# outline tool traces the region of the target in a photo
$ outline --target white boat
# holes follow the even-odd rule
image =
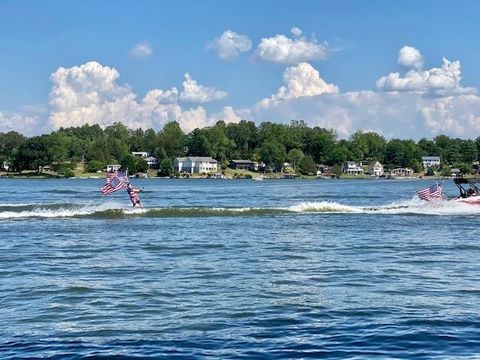
[[[211,175],[210,178],[211,179],[226,179],[226,176],[221,173],[215,173]]]
[[[460,193],[458,197],[451,199],[452,201],[464,203],[472,205],[480,205],[480,179],[475,179],[455,178],[454,181],[455,184],[458,188]]]

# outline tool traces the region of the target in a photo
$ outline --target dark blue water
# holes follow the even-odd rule
[[[122,191],[106,197],[98,195],[102,180],[21,180],[1,179],[0,190],[4,195],[0,211],[0,358],[155,358],[309,358],[354,359],[388,358],[409,359],[475,358],[480,352],[480,208],[446,201],[423,203],[413,197],[416,190],[432,184],[426,181],[218,180],[137,180],[136,185],[143,186],[144,209],[131,209],[127,193]],[[446,194],[455,195],[453,184],[446,183]]]

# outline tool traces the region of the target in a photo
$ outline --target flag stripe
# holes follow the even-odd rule
[[[435,184],[427,188],[423,189],[422,189],[416,192],[417,195],[420,199],[428,201],[433,200],[431,199],[441,198],[442,194],[442,186],[437,184]]]
[[[128,176],[127,171],[122,171],[124,172],[110,172],[106,174],[106,182],[101,189],[102,196],[103,195],[107,195],[116,191],[122,189],[126,188],[128,183]]]

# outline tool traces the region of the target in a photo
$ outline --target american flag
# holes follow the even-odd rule
[[[101,191],[102,195],[106,195],[114,192],[118,190],[126,188],[128,184],[128,176],[127,171],[122,171],[124,172],[108,172],[106,176],[106,182],[104,185],[101,189]]]
[[[419,198],[423,200],[429,201],[433,199],[440,198],[442,197],[442,186],[438,184],[434,184],[427,188],[417,191],[416,193]]]

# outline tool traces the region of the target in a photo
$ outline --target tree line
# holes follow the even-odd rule
[[[147,166],[145,160],[131,156],[131,151],[142,151],[147,152],[158,159],[160,175],[173,175],[173,158],[181,156],[212,156],[224,167],[233,159],[247,159],[261,161],[273,169],[280,169],[284,162],[290,162],[303,173],[316,172],[316,163],[339,167],[346,161],[369,162],[379,161],[388,168],[409,167],[416,172],[422,172],[421,156],[441,156],[443,168],[456,167],[466,173],[471,171],[471,163],[478,159],[480,151],[480,136],[475,140],[454,138],[444,135],[439,135],[432,139],[423,138],[417,142],[409,139],[386,139],[378,133],[358,131],[347,139],[339,139],[334,130],[308,126],[302,121],[293,121],[289,124],[266,122],[257,125],[253,122],[243,120],[238,123],[219,121],[212,127],[198,128],[185,135],[177,122],[168,122],[161,131],[137,129],[129,129],[121,123],[115,123],[103,129],[98,125],[84,125],[80,127],[61,128],[51,133],[28,138],[17,132],[0,133],[0,165],[6,161],[13,171],[38,170],[46,166],[53,166],[57,171],[66,173],[79,162],[84,162],[86,171],[93,172],[105,168],[107,164],[118,163],[134,172],[146,170]]]

